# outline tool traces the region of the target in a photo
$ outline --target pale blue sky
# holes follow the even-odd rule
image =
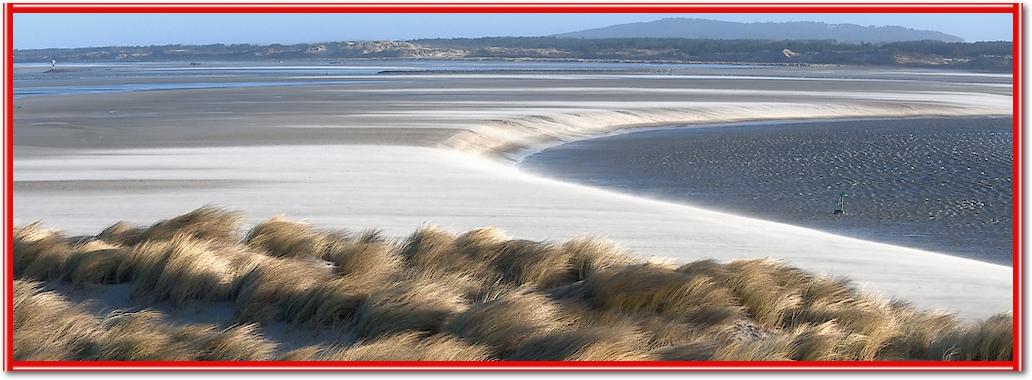
[[[649,21],[669,17],[691,17],[746,22],[769,21],[816,21],[865,25],[896,25],[919,29],[936,30],[959,36],[969,41],[1010,40],[1012,31],[1010,14],[15,14],[14,29],[15,49],[95,46],[228,43],[287,43],[350,40],[406,39],[444,37],[521,36],[547,35],[630,22]]]

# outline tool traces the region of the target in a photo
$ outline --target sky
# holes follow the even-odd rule
[[[350,40],[396,40],[441,37],[526,36],[547,35],[600,27],[623,23],[649,21],[670,17],[688,17],[745,22],[814,21],[878,26],[895,25],[918,29],[936,30],[961,37],[968,41],[1011,40],[1011,15],[1007,14],[14,14],[14,44],[16,49],[141,45],[231,43],[290,43]]]

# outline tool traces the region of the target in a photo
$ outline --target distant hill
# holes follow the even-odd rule
[[[623,24],[556,35],[556,37],[581,38],[633,38],[637,37],[660,38],[781,40],[833,40],[852,43],[868,42],[872,43],[929,40],[948,42],[963,42],[962,38],[936,31],[911,29],[897,26],[863,26],[852,24],[830,24],[819,22],[765,22],[751,23],[731,22],[692,18],[667,18],[655,21]]]

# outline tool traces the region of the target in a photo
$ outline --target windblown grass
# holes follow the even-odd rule
[[[127,249],[119,246],[110,244],[100,240],[94,240],[80,245],[72,249],[72,252],[65,261],[64,279],[75,284],[108,284],[118,282],[118,268],[129,253]]]
[[[560,242],[517,241],[496,228],[481,228],[459,234],[427,226],[398,241],[372,229],[358,234],[320,229],[281,217],[266,220],[242,234],[237,213],[208,206],[143,228],[120,222],[93,236],[71,238],[36,223],[16,228],[13,235],[15,284],[14,321],[15,357],[22,360],[524,360],[806,360],[1010,360],[1013,354],[1012,316],[1004,313],[974,324],[964,324],[948,313],[919,310],[906,303],[862,292],[845,279],[826,278],[771,260],[743,260],[726,263],[703,260],[680,265],[664,260],[638,258],[613,243],[589,237]],[[159,311],[146,310],[98,315],[48,289],[97,288],[127,282],[134,304],[161,303],[175,308],[195,304],[232,306],[236,318],[219,326],[175,323]],[[321,331],[329,340],[308,346],[284,347],[263,337],[261,330],[275,323],[289,323],[288,331]]]
[[[200,300],[210,300],[219,301],[228,299],[231,289],[243,272],[257,266],[258,262],[257,258],[235,246],[225,246],[212,241],[193,239],[185,235],[177,235],[168,240],[146,241],[136,245],[118,267],[117,278],[132,281],[134,294],[141,297],[150,296],[156,301],[169,301],[176,305],[181,305],[189,301]]]
[[[64,263],[68,257],[70,249],[69,239],[59,232],[42,228],[38,222],[24,226],[15,228],[13,232],[13,265],[14,273],[17,278],[24,278],[40,280],[48,280],[62,276]]]
[[[557,361],[648,361],[658,359],[653,355],[645,350],[645,345],[641,336],[635,329],[623,326],[610,326],[606,327],[593,327],[564,331],[531,339],[506,358],[510,360]]]
[[[465,310],[469,306],[461,293],[443,283],[427,280],[417,279],[393,284],[370,295],[359,307],[355,313],[354,322],[354,332],[361,337],[375,337],[390,333],[406,331],[421,331],[431,333],[440,332],[445,322],[455,315]]]
[[[510,290],[481,300],[446,324],[445,330],[467,341],[492,347],[498,355],[505,356],[516,350],[529,339],[566,330],[572,325],[572,318],[563,311],[558,303],[528,288],[519,288]]]
[[[243,241],[249,245],[274,257],[320,257],[323,246],[323,234],[317,233],[311,226],[306,223],[288,220],[279,215],[263,222],[252,228]]]
[[[221,330],[206,325],[177,325],[166,322],[160,313],[148,310],[133,312],[118,312],[105,316],[92,315],[79,306],[72,304],[56,293],[42,290],[40,283],[15,280],[14,339],[14,357],[21,360],[270,360],[276,345],[257,334],[252,326],[236,326]]]
[[[484,347],[467,343],[454,337],[439,334],[430,336],[420,332],[407,331],[381,337],[371,341],[361,342],[341,351],[327,355],[323,360],[356,361],[484,361],[493,359],[488,349]]]

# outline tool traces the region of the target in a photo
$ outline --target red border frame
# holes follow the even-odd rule
[[[1022,125],[1022,52],[1022,3],[923,3],[919,4],[863,3],[820,4],[792,3],[683,4],[673,3],[580,3],[475,3],[457,4],[435,3],[359,3],[337,4],[313,3],[282,4],[178,3],[174,4],[78,3],[7,3],[4,8],[5,73],[4,130],[4,232],[5,313],[3,367],[5,371],[101,371],[124,370],[226,371],[604,371],[772,371],[855,370],[870,371],[1021,371],[1023,367],[1022,327],[1023,264],[1022,235]],[[503,362],[405,362],[381,361],[355,362],[312,362],[266,361],[255,362],[149,361],[128,362],[118,361],[18,361],[13,358],[13,148],[13,18],[14,13],[997,13],[1013,15],[1013,213],[1013,297],[1014,343],[1013,360],[998,362],[933,362],[911,361],[847,362]]]

